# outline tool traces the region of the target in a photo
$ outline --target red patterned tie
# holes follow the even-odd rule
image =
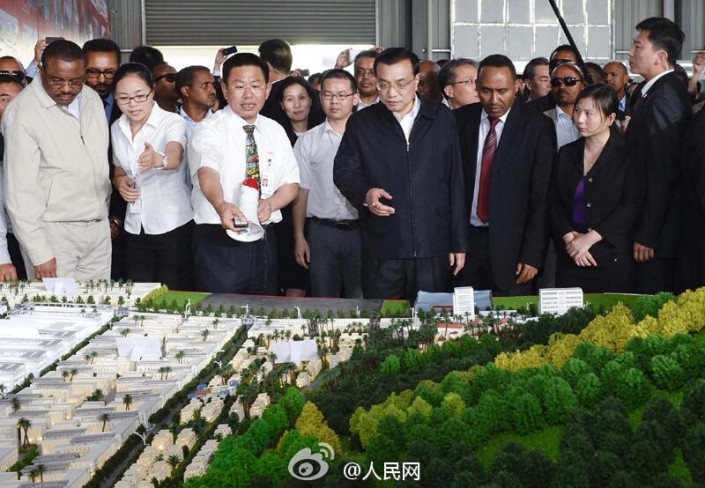
[[[489,219],[490,189],[490,179],[492,166],[497,144],[497,140],[495,128],[500,119],[489,119],[490,127],[484,143],[481,164],[480,183],[479,187],[476,213],[478,217],[483,223],[487,223]]]

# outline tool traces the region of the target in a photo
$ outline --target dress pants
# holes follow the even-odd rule
[[[448,255],[441,257],[402,259],[385,259],[363,258],[363,293],[365,298],[388,299],[406,299],[413,303],[417,297],[418,291],[435,292],[447,292],[449,268]]]
[[[655,294],[663,291],[670,292],[674,291],[675,285],[675,280],[676,260],[673,258],[665,258],[657,256],[647,263],[640,263],[636,265],[637,281],[637,293],[646,294]]]
[[[311,254],[309,268],[312,296],[319,297],[331,297],[362,298],[361,271],[362,257],[360,232],[358,226],[347,228],[337,228],[324,223],[319,220],[309,219],[307,223],[308,237],[307,239]]]
[[[468,225],[468,251],[466,255],[465,265],[463,270],[456,281],[459,286],[471,286],[476,290],[491,290],[494,296],[525,296],[532,295],[532,284],[534,280],[528,283],[516,286],[508,290],[500,290],[493,277],[492,267],[490,254],[489,231],[489,227],[477,227]]]
[[[193,290],[193,279],[192,250],[191,246],[193,222],[189,222],[166,233],[155,235],[145,234],[143,230],[139,235],[131,234],[126,232],[126,252],[128,277],[135,282],[156,282],[166,284],[171,290]]]
[[[276,295],[277,286],[276,234],[272,225],[267,226],[264,239],[253,242],[242,242],[231,239],[220,224],[197,224],[194,230],[194,259],[196,290],[214,293],[238,293],[268,295]]]

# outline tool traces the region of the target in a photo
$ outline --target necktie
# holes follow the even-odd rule
[[[257,147],[253,133],[255,126],[253,125],[246,125],[242,127],[247,134],[246,139],[246,178],[253,178],[257,180],[258,184],[260,183],[259,158]]]
[[[478,217],[483,223],[487,223],[489,219],[490,189],[490,178],[493,161],[497,145],[497,138],[495,128],[500,119],[489,119],[490,127],[484,143],[481,164],[480,181],[476,213]]]

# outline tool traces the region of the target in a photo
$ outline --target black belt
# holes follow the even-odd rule
[[[323,219],[316,217],[310,217],[309,219],[314,222],[324,226],[335,228],[341,230],[351,230],[359,228],[359,220],[343,220]]]

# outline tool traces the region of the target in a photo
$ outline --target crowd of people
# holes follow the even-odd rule
[[[677,63],[685,36],[675,22],[654,16],[638,23],[628,62],[586,63],[571,45],[559,45],[548,58],[531,59],[521,75],[507,56],[495,53],[479,61],[462,58],[438,62],[422,60],[406,48],[370,49],[351,58],[351,50],[342,51],[332,69],[303,78],[292,66],[291,46],[277,38],[261,43],[258,54],[217,52],[214,69],[194,65],[176,71],[154,47],[139,46],[122,65],[120,48],[110,39],[91,39],[81,47],[69,40],[37,41],[34,61],[26,68],[13,56],[0,56],[1,190],[5,211],[0,212],[0,279],[72,276],[79,280],[114,279],[166,283],[171,289],[297,296],[368,298],[414,298],[419,290],[435,292],[462,285],[491,290],[498,295],[526,295],[545,287],[580,287],[587,292],[638,292],[679,291],[705,284],[705,126],[698,80],[705,66],[705,55],[696,56],[691,80]]]

